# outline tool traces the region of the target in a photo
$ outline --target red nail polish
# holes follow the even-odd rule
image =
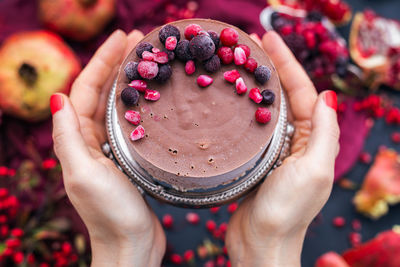
[[[53,94],[50,99],[50,106],[51,112],[53,115],[58,111],[62,109],[64,104],[62,95],[57,94]]]
[[[337,109],[337,95],[334,91],[328,90],[330,91],[326,91],[324,95],[324,98],[326,105],[330,107],[336,111]]]

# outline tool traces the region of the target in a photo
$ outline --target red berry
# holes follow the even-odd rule
[[[237,65],[244,65],[247,59],[245,52],[242,48],[238,47],[236,47],[234,51],[234,63]]]
[[[193,212],[190,212],[186,214],[186,219],[189,223],[194,224],[198,224],[200,220],[200,218],[198,214]]]
[[[145,132],[144,128],[140,125],[139,126],[135,128],[132,132],[130,136],[131,140],[134,141],[138,140],[144,137],[145,136]]]
[[[233,51],[230,47],[222,46],[224,47],[220,47],[217,51],[217,54],[219,58],[220,58],[222,63],[226,65],[232,63],[233,59],[234,59],[234,55]]]
[[[0,237],[4,237],[3,238],[7,236],[9,231],[9,229],[7,225],[3,225],[1,226],[0,227]],[[5,223],[4,221],[3,223]]]
[[[24,235],[24,231],[22,229],[18,228],[15,228],[11,230],[11,235],[17,238],[19,238],[23,236]]]
[[[153,53],[157,53],[160,52],[160,49],[159,49],[155,47],[153,47],[152,50]]]
[[[167,63],[169,61],[168,54],[165,52],[160,52],[156,53],[154,57],[154,61],[158,63],[163,64]]]
[[[174,36],[169,36],[166,40],[165,45],[166,49],[171,51],[175,50],[177,43],[177,38]]]
[[[169,214],[167,214],[163,216],[162,221],[163,224],[165,228],[169,229],[173,227],[173,217]]]
[[[361,243],[361,234],[355,232],[351,232],[348,237],[349,237],[350,244],[354,247],[356,247],[360,245]]]
[[[52,169],[57,166],[57,162],[56,160],[52,158],[47,158],[49,159],[45,159],[42,163],[42,167],[45,171],[46,170]]]
[[[306,43],[307,47],[311,49],[315,48],[316,44],[316,40],[315,35],[314,33],[310,31],[306,31],[304,34],[304,36]]]
[[[352,227],[354,231],[360,231],[362,227],[360,220],[356,219],[355,218],[352,222]]]
[[[226,28],[221,31],[220,38],[221,43],[225,46],[233,46],[236,44],[237,44],[239,37],[238,33],[235,29],[231,28]]]
[[[185,262],[192,262],[190,261],[194,260],[195,255],[193,250],[189,250],[185,251],[185,252],[183,256]]]
[[[9,194],[9,190],[6,188],[0,188],[0,199],[2,199],[6,198]]]
[[[175,254],[172,254],[170,258],[171,262],[175,264],[180,265],[183,263],[182,257],[178,254],[174,253]]]
[[[238,77],[240,78],[236,79],[236,90],[237,94],[241,95],[242,94],[246,93],[247,92],[247,88],[244,82],[242,77]]]
[[[367,152],[361,152],[360,156],[359,154],[359,159],[362,163],[367,164],[369,164],[370,163],[372,159],[371,154],[370,154]]]
[[[202,75],[198,76],[197,80],[197,84],[201,87],[206,87],[213,83],[213,79],[210,76],[206,75]]]
[[[147,88],[147,84],[146,81],[142,80],[133,80],[132,82],[127,85],[135,89],[140,92],[145,92],[146,88]]]
[[[200,25],[196,24],[189,24],[189,25],[185,27],[184,33],[185,37],[187,40],[191,40],[193,37],[197,36],[200,31],[202,31],[202,29]]]
[[[338,227],[342,227],[344,226],[346,222],[344,217],[340,216],[336,216],[338,217],[333,218],[332,223],[334,226],[340,228]]]
[[[271,119],[271,113],[268,108],[260,107],[259,107],[256,112],[255,115],[256,121],[263,124],[268,123]]]
[[[293,31],[293,27],[290,25],[284,25],[284,26],[280,28],[280,33],[284,36],[291,34]]]
[[[234,202],[230,204],[227,209],[230,214],[231,212],[231,214],[235,212],[238,207],[238,203],[236,202]]]
[[[8,168],[4,166],[0,166],[0,176],[7,176],[8,172]]]
[[[138,65],[137,69],[139,74],[142,78],[148,79],[152,79],[156,77],[158,73],[159,68],[156,62],[148,61],[141,61]]]
[[[12,168],[8,169],[8,171],[7,175],[11,177],[15,176],[16,172],[16,170],[14,169],[10,169]]]
[[[190,60],[186,62],[185,67],[185,71],[187,75],[191,75],[192,74],[195,72],[195,64],[193,60]]]
[[[211,209],[210,207],[210,212],[214,214],[215,214],[219,211],[220,207],[212,207]]]
[[[156,101],[160,99],[160,93],[158,91],[149,89],[147,89],[146,88],[144,97],[146,100],[155,101]]]
[[[249,93],[249,98],[253,100],[257,104],[261,102],[263,98],[261,94],[259,89],[257,88],[252,88]]]
[[[216,224],[213,220],[208,220],[206,223],[206,227],[208,231],[212,233],[214,231],[215,231],[217,225]]]
[[[400,143],[400,132],[394,132],[393,134],[392,132],[391,139],[394,143]]]
[[[231,262],[228,260],[226,263],[225,267],[231,267]]]
[[[17,264],[21,264],[24,260],[24,255],[23,253],[19,251],[19,252],[14,253],[13,257],[13,261]]]
[[[30,264],[34,264],[36,260],[35,261],[35,256],[31,253],[30,252],[27,256],[27,263]]]
[[[219,227],[219,231],[221,231],[221,233],[225,234],[227,230],[228,224],[226,222],[222,222],[224,223],[221,223]]]
[[[224,267],[226,260],[224,256],[222,255],[218,255],[216,259],[216,263],[217,267]]]
[[[248,58],[244,65],[245,70],[251,73],[255,73],[254,72],[258,65],[257,61],[253,58]]]
[[[155,56],[156,55],[148,51],[144,51],[142,54],[142,56],[143,60],[150,61],[154,61]]]
[[[238,78],[240,77],[240,73],[236,70],[231,70],[233,71],[228,71],[224,72],[224,79],[229,82],[231,83],[235,83]]]
[[[246,45],[244,44],[239,44],[235,46],[235,48],[238,47],[242,48],[244,51],[246,55],[246,57],[249,57],[251,52],[250,48]]]
[[[64,242],[61,247],[61,250],[64,252],[62,253],[69,254],[72,252],[72,247],[70,243],[68,242]]]
[[[125,119],[135,125],[139,125],[141,121],[140,113],[136,111],[133,110],[129,110],[125,112]]]
[[[9,240],[8,238],[5,242],[6,246],[13,249],[19,247],[21,245],[21,241],[19,239],[11,238]]]
[[[208,260],[208,261],[204,263],[203,267],[215,267],[215,264],[213,260]]]

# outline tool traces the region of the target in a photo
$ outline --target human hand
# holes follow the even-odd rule
[[[295,133],[292,140],[290,156],[286,158],[281,166],[273,171],[256,191],[244,200],[230,220],[227,231],[226,244],[231,261],[233,266],[300,266],[300,256],[305,234],[308,226],[324,205],[329,197],[333,183],[334,171],[334,162],[339,150],[339,130],[336,113],[336,94],[331,91],[325,91],[318,96],[314,86],[301,66],[279,36],[274,32],[268,32],[264,36],[262,41],[258,40],[274,64],[279,74],[282,85],[286,90],[295,128]]]
[[[165,252],[166,241],[164,232],[156,216],[150,209],[137,189],[115,165],[111,160],[105,157],[100,146],[107,140],[104,120],[107,98],[118,68],[126,54],[144,37],[140,31],[132,31],[128,36],[123,32],[119,30],[114,32],[99,49],[74,83],[71,90],[70,98],[61,94],[56,94],[51,97],[51,107],[53,115],[53,132],[54,148],[62,167],[65,188],[69,198],[83,220],[90,235],[93,257],[91,266],[160,266],[162,258]]]

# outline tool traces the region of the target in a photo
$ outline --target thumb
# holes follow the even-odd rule
[[[53,135],[54,149],[56,154],[59,159],[64,171],[71,172],[74,168],[74,166],[81,166],[82,162],[90,156],[90,155],[80,130],[80,126],[78,118],[69,98],[65,94],[57,93],[51,96],[50,101],[50,108],[53,115]]]
[[[337,106],[337,94],[333,91],[325,91],[319,95],[313,111],[312,120],[312,128],[310,137],[305,154],[316,166],[331,167],[333,172],[335,159],[339,151],[339,141],[340,130],[338,125],[336,112]]]

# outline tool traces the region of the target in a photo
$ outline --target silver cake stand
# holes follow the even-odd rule
[[[116,83],[113,84],[108,100],[106,114],[106,126],[108,137],[108,142],[104,144],[102,148],[105,155],[114,161],[120,170],[124,172],[130,180],[139,190],[142,194],[146,193],[160,200],[177,206],[193,208],[202,208],[216,206],[228,203],[239,198],[253,189],[278,166],[282,164],[283,159],[288,155],[290,147],[291,138],[294,132],[294,127],[287,120],[287,109],[285,95],[281,92],[280,115],[275,130],[269,145],[264,153],[255,165],[249,170],[229,183],[213,188],[201,190],[195,190],[181,191],[171,186],[161,182],[147,173],[133,158],[124,139],[119,123],[115,105]]]

